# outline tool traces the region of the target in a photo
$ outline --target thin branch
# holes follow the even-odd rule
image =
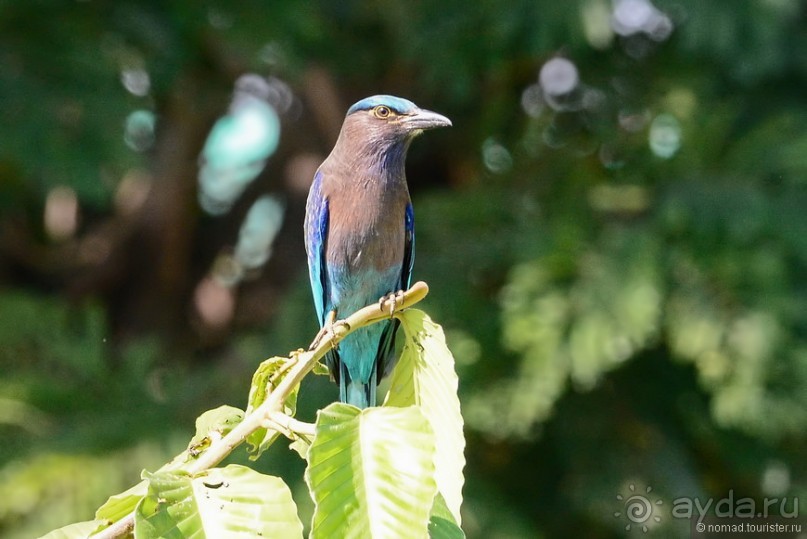
[[[315,424],[300,421],[282,412],[272,412],[266,420],[263,426],[280,432],[289,437],[296,435],[301,435],[312,438],[315,434]]]
[[[389,318],[397,312],[408,308],[424,299],[428,292],[428,286],[423,282],[417,282],[401,295],[386,298],[378,303],[366,306],[343,320],[336,321],[326,330],[313,349],[308,351],[296,351],[292,353],[292,367],[281,381],[268,395],[265,401],[219,441],[212,445],[184,469],[192,475],[214,467],[245,441],[250,434],[272,422],[285,416],[282,412],[284,402],[301,381],[316,365],[323,356],[349,334],[357,329]],[[111,539],[125,536],[132,531],[134,524],[134,512],[93,536],[93,539]],[[281,427],[308,435],[310,428],[305,423],[289,418],[290,422],[286,424],[280,423]]]

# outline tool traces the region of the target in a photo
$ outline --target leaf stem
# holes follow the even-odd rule
[[[315,424],[300,421],[282,412],[272,412],[262,426],[278,431],[287,436],[301,435],[312,438],[315,434]]]

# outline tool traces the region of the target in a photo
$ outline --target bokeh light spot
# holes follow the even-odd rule
[[[651,123],[649,134],[649,145],[654,154],[665,159],[669,158],[676,154],[681,145],[681,128],[677,119],[673,116],[669,114],[660,114]]]
[[[648,0],[617,0],[614,5],[611,22],[614,31],[624,37],[629,37],[638,34],[643,34],[656,41],[666,40],[672,32],[673,24],[670,18],[658,9]]]
[[[597,49],[604,49],[608,47],[613,40],[614,35],[610,22],[610,7],[605,0],[588,0],[581,5],[581,20],[585,36],[590,45]]]
[[[284,204],[276,198],[268,195],[258,198],[248,212],[240,230],[238,242],[235,251],[235,258],[238,264],[247,270],[256,269],[263,265],[270,257],[272,244],[283,223],[284,211]]]
[[[786,494],[791,488],[791,476],[789,467],[784,462],[778,461],[773,461],[768,463],[762,475],[761,486],[761,490],[768,496],[781,496]]]
[[[151,177],[149,173],[141,169],[130,169],[124,176],[120,182],[115,193],[114,201],[117,210],[124,215],[131,215],[141,208],[145,202],[151,187]]]
[[[497,174],[506,172],[512,167],[513,161],[511,154],[505,147],[493,138],[487,138],[482,145],[482,156],[485,167],[490,171]]]
[[[540,84],[532,84],[525,89],[522,93],[521,102],[522,107],[526,114],[534,118],[539,117],[544,108],[544,102],[542,96],[542,90]]]
[[[78,224],[78,199],[75,191],[71,188],[67,186],[59,186],[50,190],[46,198],[44,213],[44,227],[46,232],[51,239],[59,241],[67,239],[71,237],[75,234]]]
[[[542,67],[539,74],[539,81],[543,89],[548,95],[557,96],[567,94],[574,90],[577,86],[579,82],[579,75],[576,66],[570,61],[564,58],[556,57],[546,62]]]
[[[208,136],[203,149],[199,174],[199,203],[204,210],[213,215],[220,215],[229,211],[233,204],[248,186],[262,171],[268,158],[274,153],[279,143],[280,131],[280,120],[275,107],[287,108],[294,97],[287,85],[276,79],[267,79],[256,74],[244,74],[236,81],[235,90],[228,114],[218,120]]]
[[[232,320],[235,310],[235,296],[231,288],[226,286],[215,279],[208,277],[199,282],[194,293],[194,302],[197,312],[206,326],[218,329],[225,327]]]
[[[124,68],[121,72],[120,78],[124,88],[132,94],[141,97],[148,95],[151,85],[151,81],[148,72],[141,68]]]
[[[125,122],[124,135],[124,141],[130,148],[138,152],[142,152],[148,150],[154,142],[156,117],[153,112],[141,109],[130,113]]]

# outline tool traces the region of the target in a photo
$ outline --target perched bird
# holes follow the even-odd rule
[[[343,318],[386,295],[408,288],[414,259],[414,216],[405,176],[405,160],[410,141],[425,130],[452,124],[445,116],[418,107],[410,101],[395,96],[379,95],[362,99],[349,108],[334,148],[316,172],[308,197],[304,230],[310,280],[320,326],[325,326],[334,315]],[[398,321],[391,320],[355,330],[325,357],[326,363],[340,387],[340,400],[361,408],[376,405],[376,386],[394,367],[394,342]]]

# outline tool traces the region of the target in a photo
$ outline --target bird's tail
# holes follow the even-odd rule
[[[340,401],[354,405],[361,409],[376,405],[376,378],[377,374],[376,369],[372,369],[370,380],[365,383],[350,378],[349,372],[344,362],[340,362],[340,375],[339,379],[340,387]]]

